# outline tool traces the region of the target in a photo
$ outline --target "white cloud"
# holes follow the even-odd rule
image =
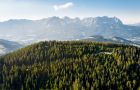
[[[53,7],[55,11],[66,9],[67,9],[73,6],[74,4],[71,2],[69,2],[64,4],[58,5],[54,5]]]

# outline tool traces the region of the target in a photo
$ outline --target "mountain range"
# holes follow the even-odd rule
[[[123,24],[121,20],[115,17],[109,17],[105,16],[103,17],[96,17],[94,18],[90,17],[82,19],[76,18],[72,18],[66,17],[62,18],[56,17],[51,17],[39,20],[35,20],[17,19],[10,20],[8,21],[0,22],[0,38],[3,39],[15,41],[22,43],[32,43],[37,41],[48,40],[69,40],[84,39],[94,35],[100,35],[106,37],[118,37],[123,38],[125,39],[139,42],[140,40],[140,27],[138,26],[127,25]]]
[[[140,46],[140,25],[138,24],[129,25],[123,24],[123,22],[119,19],[116,17],[110,17],[104,16],[102,17],[94,17],[96,18],[91,17],[83,18],[84,19],[77,18],[73,18],[65,17],[61,18],[57,17],[52,17],[46,18],[39,20],[16,19],[12,19],[7,21],[1,22],[0,23],[0,41],[1,49],[0,54],[4,54],[8,52],[10,52],[19,48],[25,45],[31,44],[36,42],[41,41],[48,40],[46,41],[53,40],[62,40],[60,41],[69,40],[86,40],[104,42],[111,42],[116,43],[127,44],[136,46]],[[3,45],[3,42],[7,42],[5,43]]]

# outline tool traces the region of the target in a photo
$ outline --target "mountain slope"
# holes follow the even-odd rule
[[[140,43],[136,42],[135,42],[128,40],[118,37],[105,37],[98,35],[94,35],[96,36],[92,36],[81,40],[90,41],[103,42],[107,42],[119,44],[123,44],[136,46],[140,47]]]
[[[102,17],[97,17],[93,18],[91,17],[82,19],[76,18],[73,19],[68,17],[61,18],[57,17],[52,17],[44,19],[38,20],[27,20],[23,19],[19,20],[11,20],[3,22],[0,22],[0,38],[2,38],[8,40],[12,40],[24,43],[30,43],[43,40],[72,40],[81,39],[92,36],[93,35],[109,36],[116,37],[120,37],[126,39],[130,39],[130,40],[134,38],[137,40],[140,36],[140,27],[128,25],[124,25],[122,22],[122,21],[115,17],[109,17],[106,16]]]
[[[25,90],[29,89],[33,90],[46,89],[51,90],[51,89],[55,90],[70,89],[80,89],[78,90],[86,89],[87,90],[94,89],[138,89],[140,84],[140,76],[139,78],[140,70],[140,48],[135,47],[127,45],[122,45],[106,43],[82,42],[84,41],[74,41],[60,42],[53,41],[49,42],[42,42],[28,46],[15,52],[6,55],[1,57],[0,60],[0,66],[3,68],[0,68],[0,88],[3,90],[11,90],[9,89],[17,90],[21,90],[21,89]]]
[[[140,23],[135,23],[137,24],[132,24],[132,26],[139,26],[140,28]]]
[[[22,47],[22,45],[16,42],[4,40],[2,39],[0,39],[0,55],[2,55],[16,50]]]
[[[123,47],[127,47],[127,45],[119,44],[121,45],[117,44],[112,44],[108,42],[106,43],[95,42],[85,41],[86,42],[82,41],[65,41],[61,42],[53,41],[52,42],[44,41],[46,42],[42,42],[27,46],[27,47],[20,49],[19,50],[8,54],[2,57],[4,60],[4,62],[8,62],[10,64],[18,62],[23,62],[19,64],[26,64],[30,63],[28,64],[36,63],[40,62],[45,61],[49,63],[52,61],[65,58],[65,57],[69,58],[73,57],[74,58],[79,57],[75,54],[78,53],[82,56],[84,52],[91,53],[92,55],[92,51],[91,51],[85,48],[89,48],[90,49],[92,47],[93,52],[97,53],[98,55],[98,53],[103,51],[103,52],[113,52],[113,49],[117,49],[117,48],[122,46]],[[102,51],[102,49],[101,49],[102,45],[105,47]],[[109,51],[105,49],[106,48],[107,48],[111,49]],[[84,49],[82,50],[79,48],[83,47]],[[95,52],[94,49],[95,48],[98,48],[97,50],[95,49]],[[75,51],[75,53],[72,53],[72,51]],[[90,45],[91,45],[91,47],[87,47]],[[61,55],[57,54],[60,53]],[[80,51],[80,52],[78,51],[79,49]]]

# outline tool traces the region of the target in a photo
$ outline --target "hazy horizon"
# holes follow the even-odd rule
[[[36,20],[44,18],[52,17],[53,16],[62,17],[67,16],[73,18],[77,17],[81,18],[88,17],[92,17],[105,16],[114,17],[114,16],[120,19],[123,23],[128,24],[140,23],[140,10],[139,12],[140,5],[139,7],[140,1],[138,0],[104,0],[91,0],[87,1],[83,0],[45,0],[0,0],[1,1],[0,6],[0,21],[6,21],[10,19],[25,19]]]

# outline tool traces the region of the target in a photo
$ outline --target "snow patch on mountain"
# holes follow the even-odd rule
[[[27,43],[25,44],[33,43],[37,41],[46,40],[70,40],[83,39],[87,37],[89,37],[93,35],[100,35],[106,37],[110,36],[111,37],[120,37],[126,39],[137,37],[138,39],[140,36],[140,27],[128,25],[124,25],[121,20],[116,17],[110,17],[104,16],[102,17],[94,17],[96,18],[91,17],[83,18],[84,19],[77,18],[73,18],[65,17],[61,18],[57,17],[52,17],[46,18],[39,20],[30,20],[22,19],[16,20],[11,20],[3,22],[0,22],[0,38],[3,39],[14,41],[22,43]]]

